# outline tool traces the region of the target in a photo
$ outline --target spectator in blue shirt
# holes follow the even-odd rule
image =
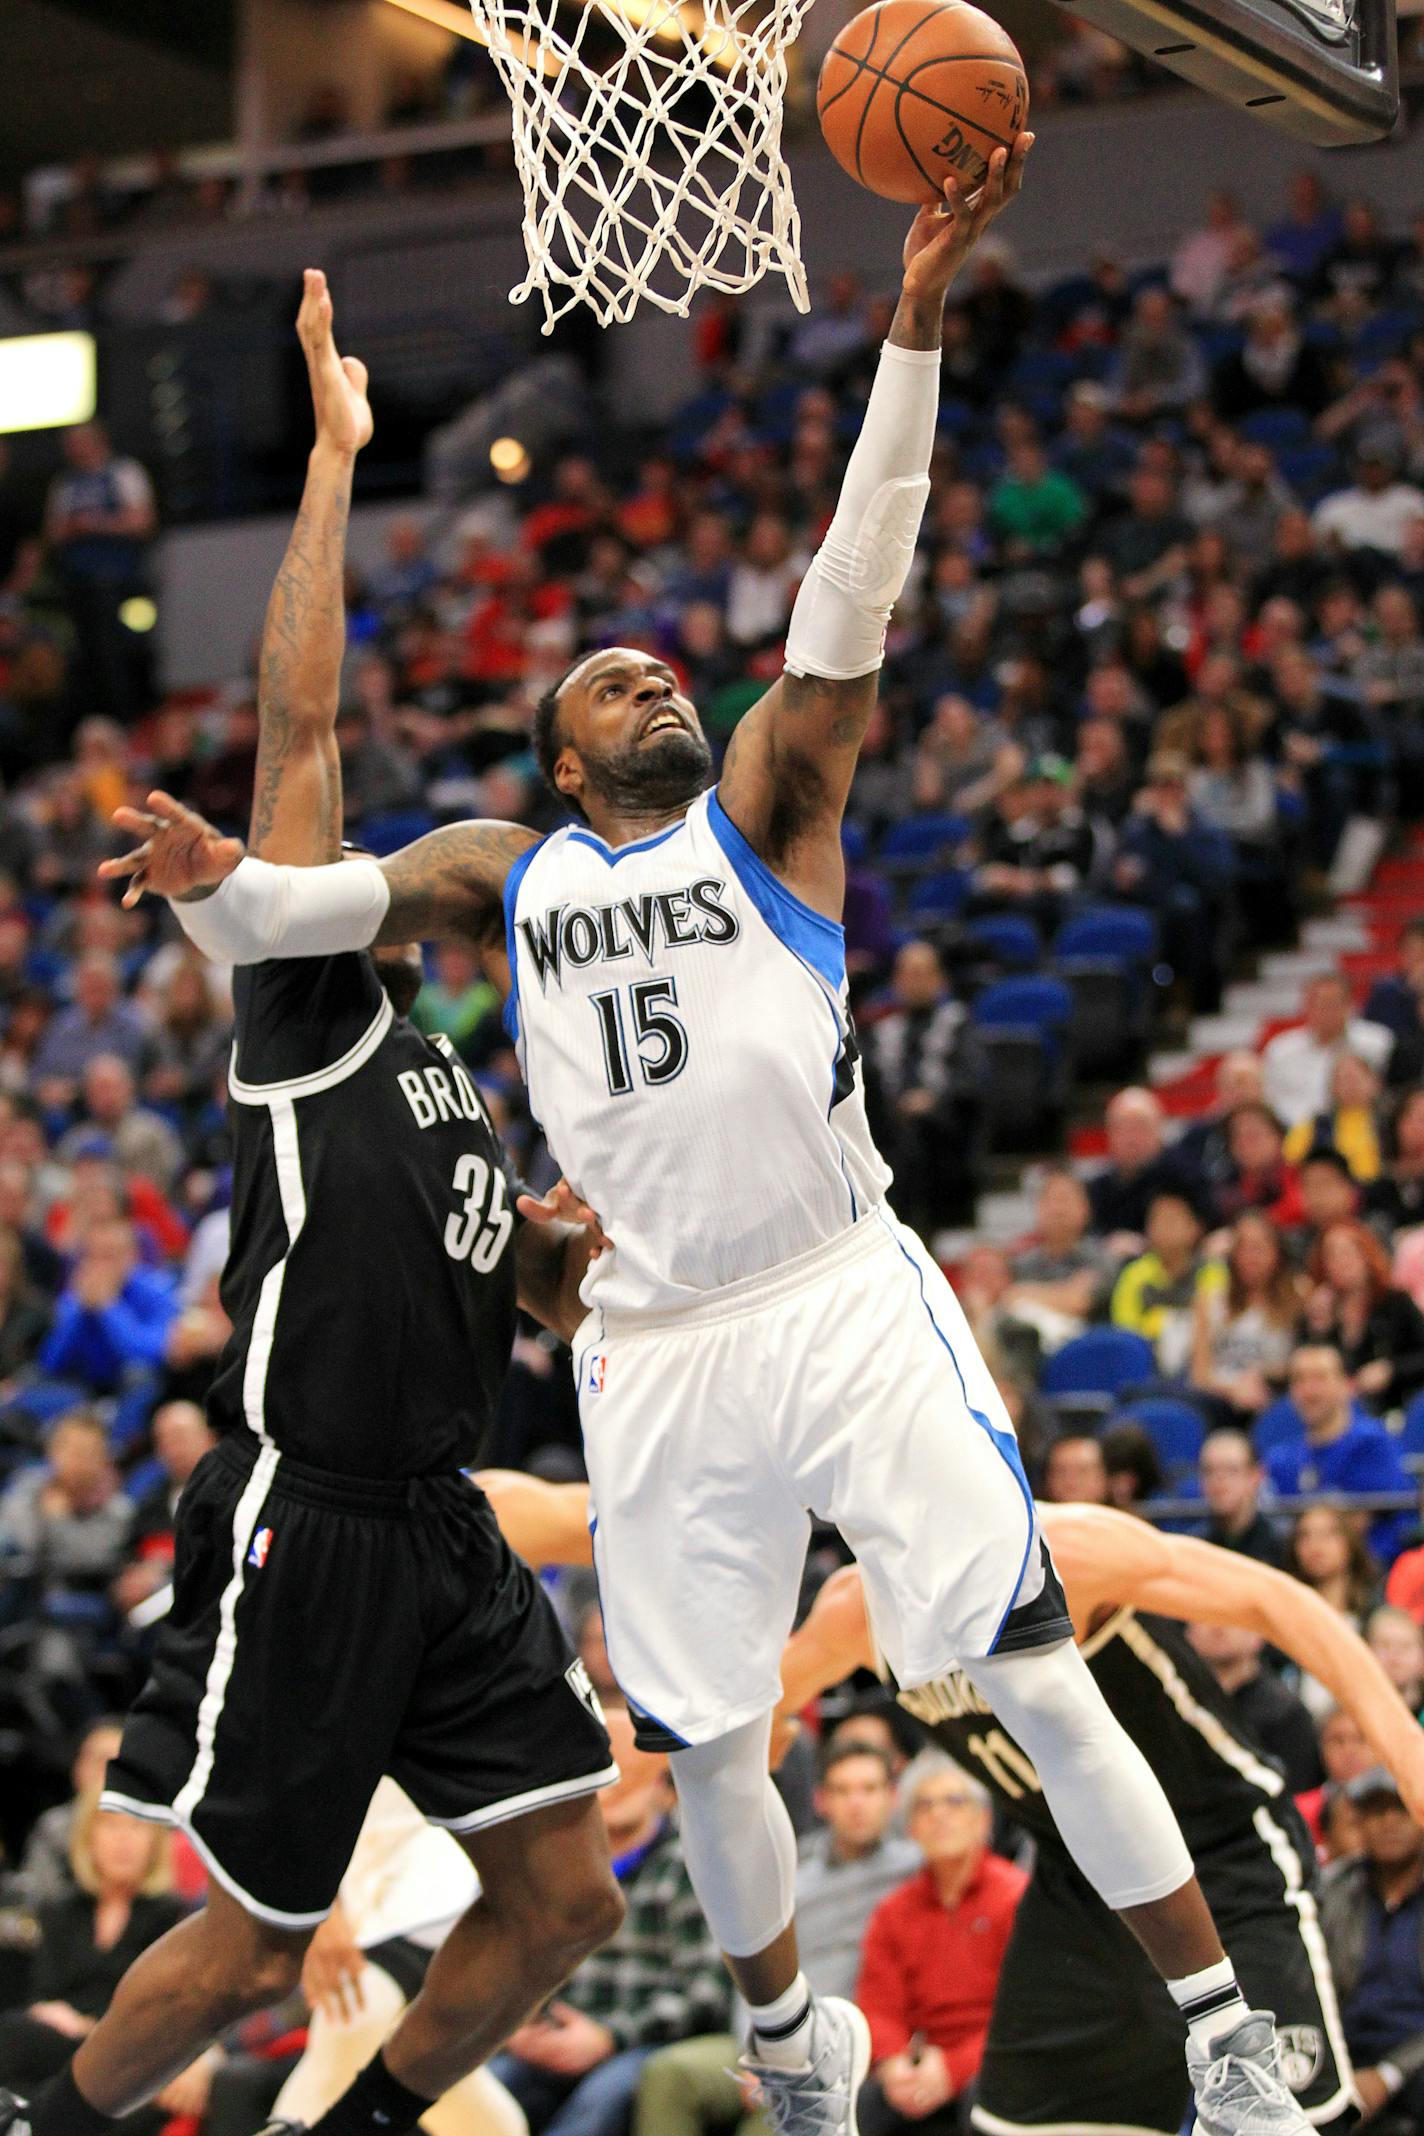
[[[57,1378],[78,1382],[93,1394],[115,1393],[135,1370],[158,1368],[163,1361],[169,1333],[179,1308],[172,1274],[140,1266],[134,1230],[122,1219],[107,1219],[92,1224],[70,1281],[58,1300],[53,1326],[38,1355],[42,1369]]]
[[[1329,1874],[1322,1898],[1321,1916],[1357,2086],[1366,2115],[1377,2126],[1418,2128],[1424,2118],[1424,1831],[1409,1817],[1392,1776],[1376,1767],[1349,1782],[1344,1792],[1358,1814],[1363,1852],[1337,1865]]]
[[[115,960],[104,951],[90,951],[76,967],[73,1006],[59,1014],[48,1027],[34,1057],[31,1073],[42,1104],[64,1108],[73,1103],[87,1067],[100,1055],[116,1056],[135,1074],[142,1068],[150,1045],[149,1032],[140,1012],[121,998],[120,974]]]
[[[1286,1498],[1323,1493],[1410,1492],[1412,1485],[1387,1428],[1355,1403],[1341,1353],[1332,1344],[1310,1343],[1297,1347],[1290,1360],[1289,1393],[1302,1425],[1301,1433],[1277,1444],[1267,1454],[1267,1468],[1276,1491]],[[1397,1553],[1408,1524],[1406,1515],[1384,1514],[1370,1522],[1370,1544],[1376,1555],[1386,1563]]]

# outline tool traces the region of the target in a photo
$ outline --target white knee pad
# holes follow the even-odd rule
[[[719,1947],[731,1957],[753,1957],[773,1943],[793,1919],[796,1849],[794,1829],[768,1769],[771,1719],[768,1714],[707,1744],[678,1749],[669,1760],[679,1800],[681,1839],[691,1881]]]
[[[1032,1761],[1064,1841],[1081,1870],[1108,1905],[1118,1911],[1167,1897],[1191,1879],[1195,1869],[1173,1812],[1145,1757],[1115,1718],[1075,1644],[1058,1645],[966,1663],[967,1674]]]

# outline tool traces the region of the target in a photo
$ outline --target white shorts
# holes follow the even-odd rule
[[[813,1513],[837,1525],[861,1566],[873,1632],[895,1681],[905,1689],[935,1679],[961,1661],[1072,1635],[1061,1590],[1045,1551],[1008,1415],[946,1278],[918,1239],[881,1208],[815,1252],[714,1294],[693,1310],[618,1319],[595,1308],[578,1331],[573,1353],[592,1502],[594,1544],[610,1666],[640,1720],[640,1742],[664,1748],[710,1741],[772,1708],[780,1699],[780,1659],[797,1604]]]

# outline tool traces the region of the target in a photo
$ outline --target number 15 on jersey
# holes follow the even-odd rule
[[[637,1078],[652,1089],[673,1081],[686,1065],[689,1049],[686,1028],[676,1014],[677,994],[675,979],[664,977],[639,981],[589,997],[598,1019],[609,1094],[614,1097],[632,1094]]]

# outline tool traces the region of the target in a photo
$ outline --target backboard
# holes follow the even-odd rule
[[[1395,0],[1073,0],[1070,11],[1214,95],[1320,147],[1379,140],[1393,128],[1399,109]]]

